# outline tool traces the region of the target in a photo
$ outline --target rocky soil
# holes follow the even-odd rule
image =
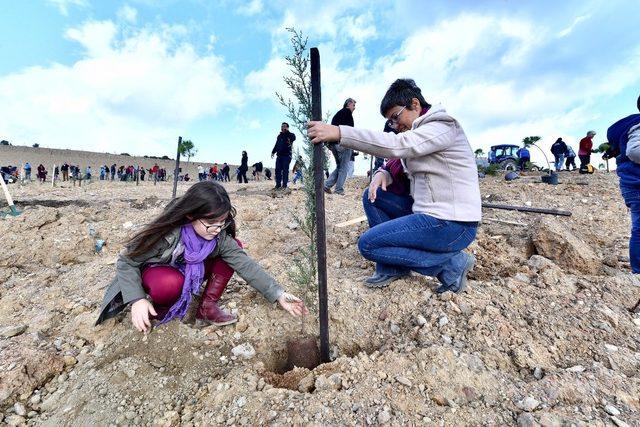
[[[486,177],[481,184],[484,201],[570,210],[571,218],[485,209],[477,241],[468,249],[478,258],[467,293],[436,295],[434,280],[416,275],[380,290],[365,289],[360,282],[374,267],[359,256],[356,243],[366,224],[336,229],[335,224],[362,215],[360,195],[366,183],[362,178],[349,181],[346,196],[327,195],[329,303],[333,361],[312,371],[298,368],[283,374],[286,341],[300,335],[300,322],[269,303],[239,279],[234,279],[223,298],[226,307],[237,311],[241,320],[234,326],[198,329],[176,320],[145,335],[134,331],[127,314],[94,328],[104,289],[113,276],[117,253],[134,230],[160,212],[172,193],[169,184],[93,183],[82,187],[16,186],[10,187],[23,215],[0,220],[0,425],[155,425],[469,425],[570,426],[640,425],[640,315],[628,312],[640,296],[640,287],[628,266],[629,215],[618,193],[616,175],[603,173],[587,177],[566,173],[557,187],[543,184],[534,176],[507,183],[499,177]],[[305,237],[292,219],[303,207],[302,190],[274,198],[268,193],[272,182],[226,185],[238,210],[239,233],[249,253],[293,293],[287,273]],[[95,239],[106,241],[97,254]],[[307,331],[318,327],[313,321],[307,321]]]

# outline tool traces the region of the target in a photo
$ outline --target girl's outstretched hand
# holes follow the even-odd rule
[[[157,314],[151,302],[150,302],[145,299],[140,299],[132,304],[131,313],[132,318],[132,322],[135,328],[141,332],[147,332],[151,327],[151,323],[149,314],[156,316]]]
[[[325,142],[338,142],[341,136],[340,133],[340,127],[332,125],[319,121],[311,121],[307,123],[308,131],[308,137],[311,139],[312,143],[317,144]]]
[[[282,307],[284,309],[292,315],[295,316],[308,315],[308,310],[303,301],[297,297],[289,293],[285,292],[277,300]]]

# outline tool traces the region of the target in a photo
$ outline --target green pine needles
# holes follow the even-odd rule
[[[292,268],[289,271],[289,278],[295,285],[306,305],[313,311],[317,311],[317,268],[315,196],[314,180],[313,145],[307,135],[307,122],[312,119],[312,109],[310,63],[307,47],[308,38],[301,33],[292,28],[287,28],[291,35],[291,43],[294,54],[284,57],[290,72],[288,76],[283,77],[285,83],[292,95],[293,99],[285,97],[279,93],[275,93],[279,101],[287,111],[287,116],[303,137],[302,154],[304,164],[302,168],[303,174],[303,185],[305,197],[305,210],[303,214],[295,214],[295,219],[306,238],[306,242],[294,257]],[[302,331],[304,334],[304,316],[302,322]]]

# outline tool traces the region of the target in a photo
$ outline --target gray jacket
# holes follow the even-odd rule
[[[481,218],[481,201],[476,163],[474,155],[464,132],[458,122],[446,113],[445,109],[439,105],[430,107],[428,112],[415,120],[411,130],[398,134],[379,132],[345,126],[340,126],[341,137],[340,145],[380,157],[400,158],[409,176],[414,203],[412,208],[414,213],[424,213],[440,219],[467,222],[479,222]]]
[[[626,148],[626,153],[627,157],[635,163],[640,164],[640,125],[636,125],[629,130],[628,135],[628,140]]]
[[[125,248],[119,255],[116,266],[116,276],[107,288],[96,325],[107,319],[116,315],[122,311],[130,302],[147,297],[141,283],[141,272],[145,266],[155,264],[170,264],[172,255],[180,240],[180,228],[176,228],[161,239],[153,248],[143,255],[133,258],[129,258]],[[218,238],[218,243],[215,249],[207,258],[220,257],[244,279],[249,285],[253,287],[272,303],[284,292],[277,282],[240,248],[233,237],[222,231]]]

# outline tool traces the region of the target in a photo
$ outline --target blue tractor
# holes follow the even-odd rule
[[[510,144],[503,144],[499,145],[491,146],[488,156],[488,164],[498,164],[502,170],[513,171],[518,170],[519,159],[517,153],[521,146]],[[537,165],[531,165],[530,170],[535,171],[541,170]]]

